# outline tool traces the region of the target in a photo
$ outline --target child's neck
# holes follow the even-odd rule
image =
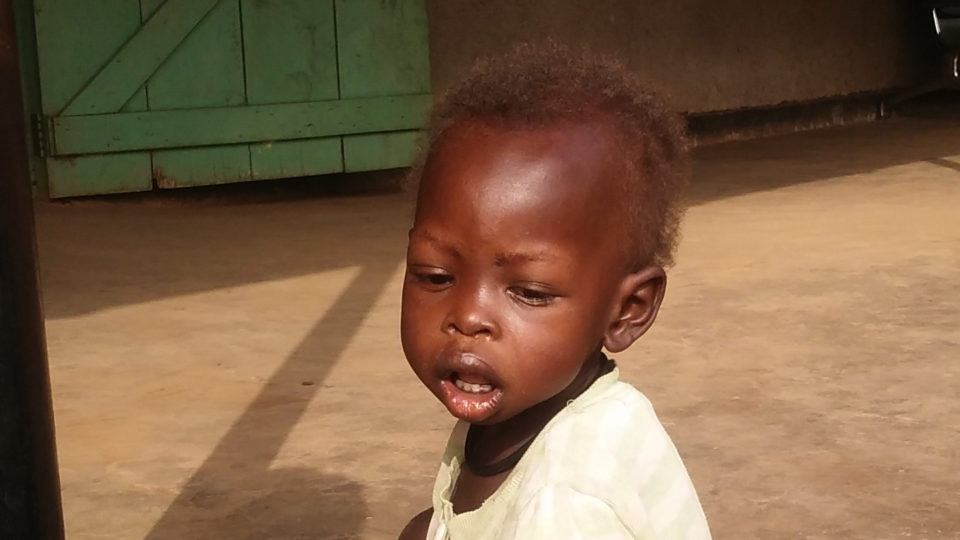
[[[494,465],[509,459],[513,454],[522,454],[525,448],[560,410],[591,386],[595,380],[605,373],[605,358],[598,350],[583,366],[574,381],[565,389],[555,396],[503,422],[488,426],[471,426],[472,436],[468,435],[474,444],[472,453],[474,468],[469,461],[460,472],[451,500],[454,512],[458,514],[478,509],[487,498],[497,490],[512,470],[513,464],[508,468],[501,468]],[[479,474],[472,469],[481,468],[494,468],[498,473]]]
[[[527,445],[559,411],[588,388],[602,375],[606,358],[598,350],[585,362],[572,383],[562,391],[551,398],[528,409],[503,422],[487,426],[471,426],[475,432],[475,444],[472,455],[479,464],[488,464],[497,463],[507,458]]]

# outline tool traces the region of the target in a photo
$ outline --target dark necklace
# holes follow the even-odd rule
[[[477,425],[471,425],[468,429],[464,445],[464,461],[466,466],[473,474],[483,477],[495,476],[514,468],[539,434],[540,430],[530,436],[525,442],[503,459],[489,464],[481,464],[476,454],[477,450],[479,432],[481,427]],[[601,353],[601,367],[592,382],[583,389],[589,388],[599,378],[613,370],[615,366],[614,362]]]
[[[519,461],[535,439],[539,432],[535,433],[529,437],[529,439],[503,459],[489,464],[481,464],[476,456],[477,448],[477,433],[480,427],[476,425],[471,425],[468,430],[465,442],[464,451],[464,460],[467,467],[472,473],[478,476],[486,477],[495,476],[513,468]]]

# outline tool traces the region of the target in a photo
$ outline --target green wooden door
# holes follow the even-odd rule
[[[42,116],[37,120],[46,158],[50,197],[58,197],[146,190],[407,166],[430,102],[426,18],[423,0],[34,0]]]

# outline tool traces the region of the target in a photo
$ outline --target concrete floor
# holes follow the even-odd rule
[[[398,344],[398,308],[408,202],[402,195],[315,197],[268,201],[127,199],[39,205],[40,250],[66,523],[70,539],[393,538],[409,516],[428,505],[432,480],[451,420],[408,370]],[[960,122],[899,118],[881,123],[708,147],[698,151],[685,234],[661,317],[648,337],[619,359],[626,378],[650,396],[686,461],[717,538],[960,538],[960,155]]]

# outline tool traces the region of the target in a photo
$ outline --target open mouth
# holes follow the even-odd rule
[[[444,366],[445,376],[441,376],[440,386],[442,402],[455,417],[474,423],[481,422],[494,414],[499,407],[503,394],[494,371],[480,358],[472,354],[459,354],[445,359]]]
[[[468,382],[458,377],[456,373],[453,376],[453,381],[456,387],[463,391],[475,394],[479,394],[491,392],[494,388],[492,384],[484,383],[474,383]]]

